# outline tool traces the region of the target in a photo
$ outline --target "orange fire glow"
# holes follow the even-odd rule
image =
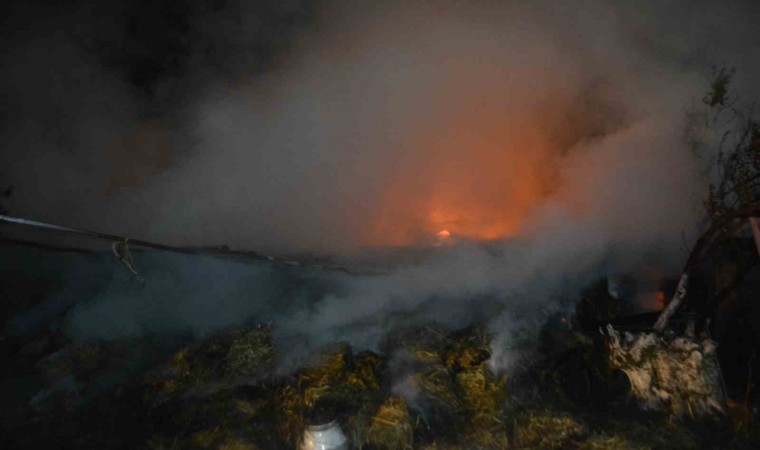
[[[454,236],[468,240],[493,240],[511,237],[523,231],[532,209],[549,195],[552,189],[551,181],[555,179],[549,151],[556,143],[544,135],[536,124],[526,118],[521,122],[509,122],[495,114],[488,118],[476,113],[466,117],[458,116],[442,122],[453,125],[438,129],[428,137],[420,139],[413,144],[430,151],[406,151],[397,168],[395,178],[389,181],[386,191],[382,193],[380,213],[365,240],[367,244],[400,246],[430,243],[439,245],[442,229]]]
[[[437,233],[436,234],[437,241],[436,245],[446,245],[452,242],[452,237],[451,233],[447,230],[442,230]]]
[[[437,237],[442,240],[450,239],[451,237],[451,233],[447,230],[442,230],[437,233]]]

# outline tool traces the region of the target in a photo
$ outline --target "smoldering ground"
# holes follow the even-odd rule
[[[440,230],[450,231],[454,241],[420,262],[402,265],[377,276],[353,276],[309,271],[281,279],[271,266],[226,263],[206,258],[145,254],[136,258],[149,281],[142,291],[113,276],[89,299],[69,295],[66,328],[73,337],[104,339],[165,331],[205,333],[251,320],[275,322],[281,342],[308,342],[303,352],[334,339],[348,339],[360,348],[372,348],[391,327],[408,320],[439,320],[455,327],[487,319],[508,344],[516,309],[541,311],[565,308],[561,300],[606,273],[657,269],[672,274],[686,255],[682,245],[695,231],[708,179],[709,145],[690,145],[711,136],[695,134],[711,64],[741,65],[735,86],[744,97],[754,95],[748,80],[757,71],[749,57],[759,38],[751,26],[758,13],[740,1],[718,10],[712,4],[587,2],[558,5],[541,2],[293,2],[191,9],[171,31],[178,33],[179,50],[160,34],[119,34],[122,14],[83,7],[73,14],[58,10],[41,20],[17,14],[13,20],[46,33],[17,33],[4,62],[4,82],[16,114],[4,119],[3,177],[16,187],[8,208],[18,215],[181,245],[221,244],[279,254],[327,253],[348,264],[365,247],[431,245]],[[109,60],[112,54],[149,55],[135,63]],[[17,331],[41,312],[35,309],[13,323]],[[668,22],[673,12],[689,9],[683,23]],[[154,69],[134,69],[147,61],[160,62]]]

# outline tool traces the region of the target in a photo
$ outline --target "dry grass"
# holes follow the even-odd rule
[[[327,405],[328,410],[338,404],[336,415],[353,448],[404,449],[569,449],[573,450],[686,449],[698,446],[698,439],[684,427],[668,428],[661,422],[606,421],[592,429],[593,419],[550,409],[531,410],[526,404],[520,413],[505,413],[510,402],[506,378],[488,370],[488,336],[479,329],[453,336],[425,326],[397,340],[393,355],[404,370],[383,382],[379,378],[385,367],[380,356],[368,352],[354,356],[349,345],[335,345],[316,357],[310,367],[269,385],[256,385],[255,395],[247,395],[245,390],[230,390],[178,403],[172,419],[182,431],[175,437],[156,437],[148,444],[154,448],[210,448],[230,450],[255,449],[254,445],[240,437],[256,437],[263,433],[273,436],[271,440],[255,441],[259,448],[295,448],[312,413]],[[244,332],[225,342],[219,340],[176,353],[168,365],[167,375],[154,381],[153,389],[178,397],[189,385],[244,372],[274,359],[269,341],[257,333]],[[392,395],[386,388],[405,379],[409,389],[407,398]],[[201,430],[193,434],[184,430]]]
[[[594,434],[586,440],[577,444],[577,450],[646,450],[649,448],[635,445],[625,438],[617,435],[611,436]]]
[[[250,329],[221,334],[192,347],[183,348],[174,354],[163,368],[146,379],[149,388],[146,392],[146,400],[156,406],[170,398],[205,390],[222,389],[246,379],[261,377],[271,372],[274,366],[275,356],[270,336],[270,329],[263,327]]]
[[[258,450],[258,447],[249,442],[242,440],[238,438],[229,438],[218,445],[217,450]]]
[[[225,369],[229,374],[244,376],[258,373],[272,369],[275,358],[273,347],[268,330],[262,328],[258,328],[253,330],[249,331],[234,339],[230,345],[225,360]]]
[[[296,442],[300,437],[306,425],[303,418],[303,413],[305,409],[303,396],[297,389],[292,386],[286,386],[279,390],[274,400],[274,404],[279,417],[279,426],[277,431],[287,442]]]
[[[379,408],[376,414],[372,417],[370,426],[368,432],[368,441],[379,449],[397,450],[411,449],[413,441],[413,429],[410,415],[407,409],[406,404],[402,398],[393,396],[387,399]]]
[[[548,411],[530,412],[519,420],[515,430],[515,443],[518,448],[531,449],[558,449],[567,446],[580,437],[585,433],[585,427],[569,414]]]
[[[484,363],[469,370],[461,372],[456,375],[456,381],[461,391],[464,402],[472,412],[476,421],[487,421],[491,423],[501,423],[501,414],[507,399],[506,377],[492,375]]]
[[[306,426],[304,416],[322,400],[333,400],[340,403],[354,405],[356,411],[342,423],[345,431],[354,442],[364,442],[370,425],[370,420],[377,404],[378,391],[380,386],[377,374],[381,361],[376,355],[366,353],[353,358],[350,347],[346,345],[339,345],[316,357],[313,366],[298,373],[296,386],[287,385],[281,388],[273,403],[275,411],[280,418],[280,430],[286,441],[296,443]]]

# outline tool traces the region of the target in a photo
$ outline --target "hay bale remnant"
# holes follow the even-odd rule
[[[632,392],[642,407],[647,409],[664,411],[674,417],[683,417],[687,415],[693,418],[702,418],[724,413],[725,398],[719,365],[716,356],[717,344],[709,339],[699,340],[684,336],[666,339],[653,333],[643,333],[633,334],[626,332],[620,333],[608,324],[607,333],[609,340],[609,357],[610,365],[623,371],[629,377]]]
[[[515,447],[522,449],[553,449],[566,448],[585,434],[586,430],[585,426],[567,413],[548,411],[542,411],[530,412],[521,417],[517,424],[515,431]]]
[[[233,338],[226,355],[224,369],[229,375],[236,376],[245,376],[257,373],[271,369],[274,363],[274,353],[270,337],[267,330],[261,328],[257,328],[252,330],[244,332]]]
[[[487,365],[490,358],[490,337],[483,328],[473,327],[453,333],[428,326],[398,331],[392,338],[387,353],[391,354],[391,377],[394,392],[403,396],[406,401],[415,424],[415,448],[433,445],[440,447],[444,442],[466,448],[508,448],[508,432],[503,413],[508,398],[506,377],[494,374]]]
[[[395,396],[391,396],[384,401],[372,418],[368,433],[368,442],[381,450],[404,450],[413,448],[413,429],[410,415],[405,402],[401,397]]]

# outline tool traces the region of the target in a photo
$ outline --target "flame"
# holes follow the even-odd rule
[[[365,240],[366,244],[403,246],[430,242],[430,236],[436,236],[435,244],[440,243],[442,232],[469,240],[494,240],[512,237],[523,231],[529,219],[531,210],[546,198],[552,188],[545,181],[552,178],[552,167],[548,158],[550,141],[534,128],[520,122],[511,126],[481,117],[476,119],[457,118],[451,128],[412,144],[428,150],[407,152],[407,158],[399,163],[399,169],[382,194],[380,211]]]
[[[450,231],[446,230],[442,230],[435,234],[437,239],[436,245],[440,246],[441,245],[446,245],[451,243],[452,241],[452,236]]]
[[[668,301],[665,291],[659,290],[655,292],[648,292],[643,294],[638,297],[638,303],[641,308],[646,311],[658,311],[663,310]]]

